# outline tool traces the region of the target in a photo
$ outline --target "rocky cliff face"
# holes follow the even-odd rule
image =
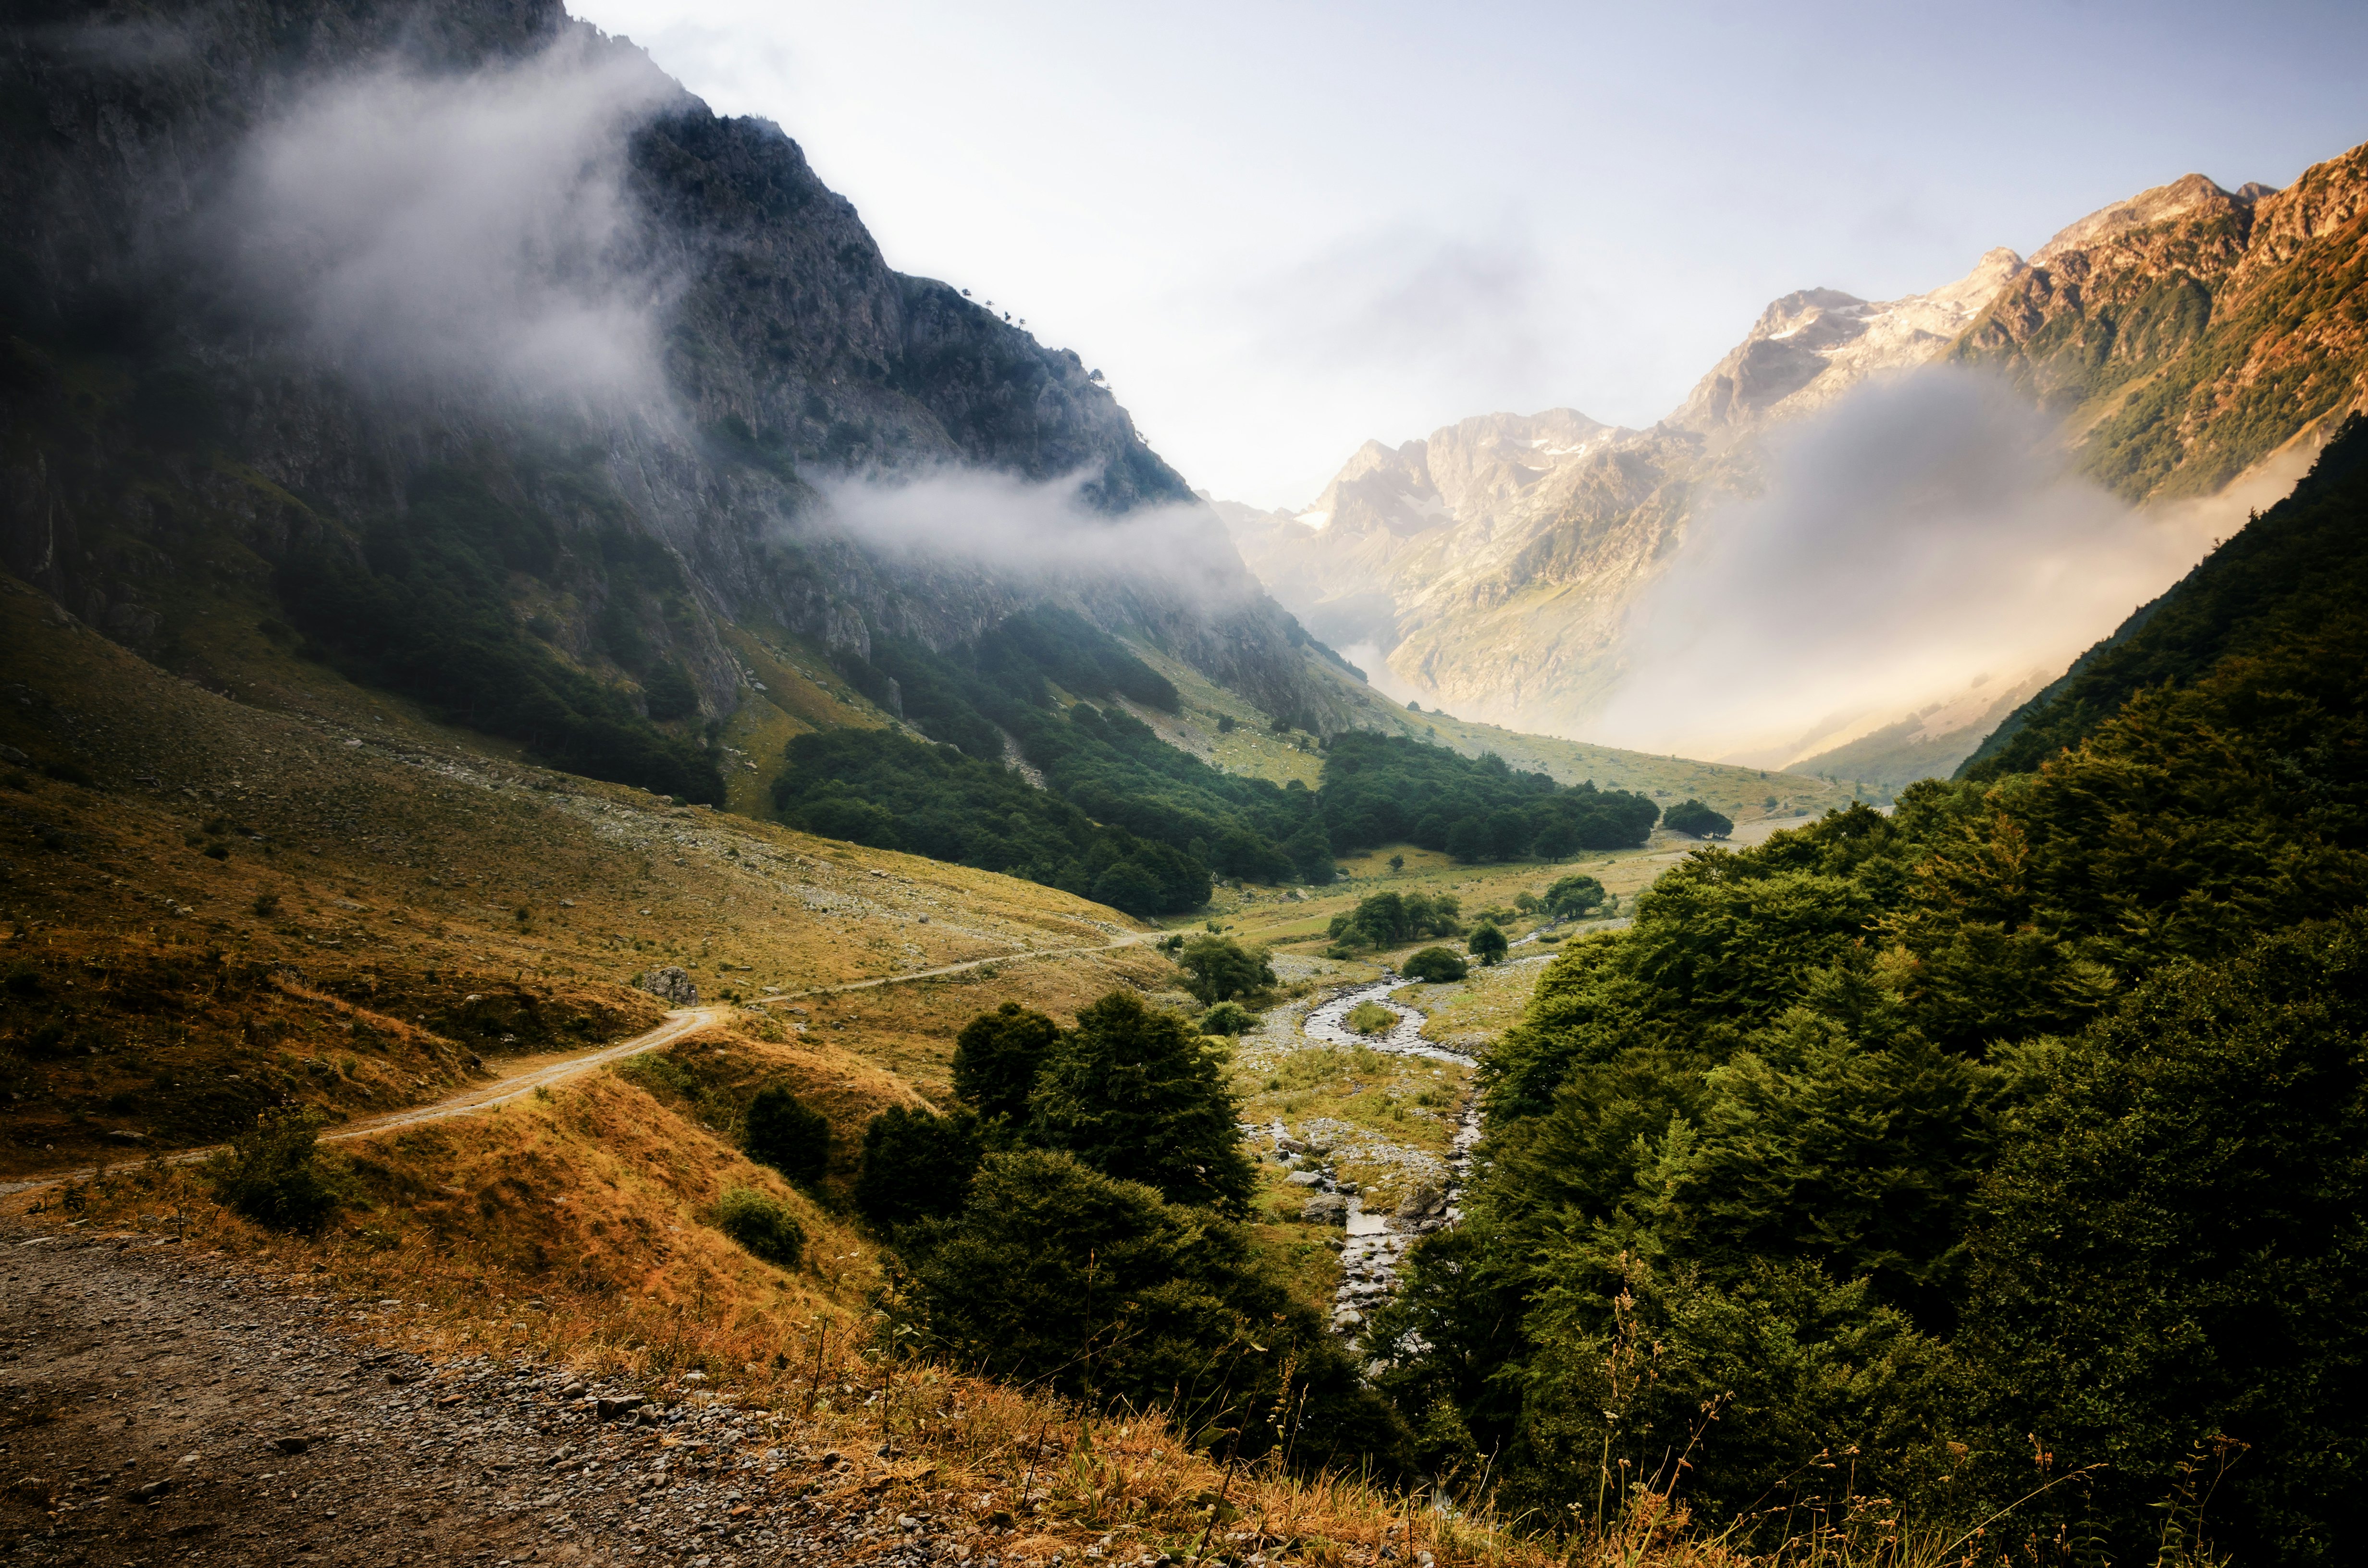
[[[1335,645],[1357,647],[1378,679],[1479,718],[1548,733],[1584,733],[1637,654],[1625,637],[1631,608],[1676,549],[1698,506],[1714,495],[1751,495],[1764,483],[1765,437],[1875,378],[1952,359],[1999,369],[2066,420],[2089,470],[2132,499],[2213,491],[2361,400],[2367,369],[2362,200],[2368,147],[2314,168],[2287,191],[2226,190],[2196,175],[2072,223],[2030,260],[1993,249],[1963,278],[1926,294],[1877,302],[1823,288],[1779,298],[1666,420],[1648,430],[1610,429],[1569,410],[1474,419],[1395,449],[1368,442],[1314,505],[1296,513],[1223,512],[1247,559],[1281,601]],[[1978,739],[1985,702],[1940,690],[1915,714],[1840,716],[1841,734],[1804,737],[1798,751],[1888,780],[1903,767],[1943,771]],[[1441,460],[1447,450],[1488,453],[1479,483]],[[1896,734],[1896,756],[1861,737]]]
[[[892,271],[849,204],[825,187],[778,126],[714,116],[629,47],[569,20],[556,0],[340,0],[297,9],[243,0],[177,13],[66,0],[0,34],[0,198],[7,429],[0,449],[0,561],[129,645],[170,660],[180,597],[193,580],[283,583],[295,559],[386,577],[395,550],[461,550],[546,656],[644,708],[666,668],[689,676],[701,715],[728,713],[745,689],[722,631],[731,621],[772,623],[860,658],[883,632],[946,647],[1046,597],[1158,644],[1269,709],[1336,722],[1340,686],[1310,671],[1303,637],[1206,522],[1200,592],[1053,551],[1024,572],[962,550],[967,518],[945,517],[941,549],[886,551],[848,533],[825,498],[832,483],[964,468],[1069,486],[1084,520],[1196,503],[1073,353],[1048,348],[948,286]]]
[[[2297,439],[2322,431],[2368,393],[2368,145],[2313,167],[2283,192],[2249,184],[2232,193],[2194,174],[2072,224],[2033,256],[2033,266],[1998,295],[1952,351],[1961,361],[1999,369],[2066,419],[2089,472],[2131,500],[2212,494]]]

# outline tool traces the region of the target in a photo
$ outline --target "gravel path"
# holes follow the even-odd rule
[[[996,1542],[918,1476],[895,1477],[871,1459],[806,1453],[766,1415],[695,1394],[662,1409],[624,1386],[585,1386],[564,1371],[481,1358],[435,1365],[374,1346],[369,1327],[401,1312],[400,1302],[362,1311],[235,1277],[222,1260],[146,1236],[0,1232],[0,1550],[12,1562],[48,1564],[228,1564],[663,1563],[708,1568],[762,1563],[996,1564]]]
[[[665,1046],[723,1022],[725,1013],[718,1006],[671,1010],[660,1026],[633,1038],[552,1061],[546,1060],[519,1074],[490,1083],[470,1085],[428,1105],[362,1119],[320,1135],[319,1142],[333,1142],[372,1135],[384,1131],[487,1110],[574,1074]],[[0,1183],[0,1197],[45,1188],[80,1173],[79,1165],[74,1171]],[[222,1146],[214,1145],[179,1151],[164,1158],[169,1165],[203,1162]]]

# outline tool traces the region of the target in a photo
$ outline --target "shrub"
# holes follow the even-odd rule
[[[950,1217],[960,1210],[984,1151],[978,1118],[966,1108],[949,1117],[937,1116],[925,1109],[893,1107],[874,1117],[864,1131],[860,1173],[853,1191],[856,1206],[874,1225],[890,1232],[921,1219]]]
[[[802,1257],[806,1237],[803,1227],[786,1205],[770,1195],[746,1187],[728,1187],[715,1204],[715,1226],[751,1255],[787,1269],[797,1266]]]
[[[1468,967],[1463,958],[1445,947],[1434,946],[1418,950],[1405,960],[1400,971],[1409,979],[1435,983],[1462,981],[1468,974]]]
[[[1360,1003],[1348,1011],[1343,1020],[1347,1027],[1357,1033],[1370,1036],[1386,1033],[1398,1023],[1398,1015],[1393,1010],[1375,1002],[1368,1000]]]
[[[1275,976],[1264,949],[1246,949],[1232,937],[1203,934],[1187,940],[1177,959],[1189,976],[1188,988],[1205,1004],[1212,1005],[1275,983]]]
[[[1197,1439],[1224,1442],[1225,1427],[1237,1429],[1240,1455],[1253,1458],[1294,1428],[1294,1457],[1311,1466],[1369,1464],[1387,1473],[1403,1460],[1404,1430],[1360,1381],[1355,1363],[1264,1267],[1245,1228],[1202,1210],[1164,1202],[1153,1187],[1104,1176],[1064,1153],[1019,1150],[988,1157],[960,1221],[917,1226],[911,1239],[912,1285],[890,1309],[949,1361],[1100,1403],[1167,1407]],[[1292,1415],[1281,1420],[1277,1405],[1287,1396]]]
[[[1258,1020],[1254,1013],[1235,1003],[1227,1001],[1212,1007],[1202,1017],[1200,1027],[1202,1034],[1233,1037],[1246,1033],[1256,1027]]]
[[[268,918],[276,915],[280,907],[280,897],[275,892],[265,892],[256,896],[252,902],[251,908],[256,916]]]
[[[1732,820],[1694,799],[1690,799],[1668,809],[1662,815],[1662,824],[1671,830],[1704,838],[1725,836],[1733,830]]]
[[[266,1110],[252,1129],[208,1161],[204,1172],[221,1203],[272,1228],[300,1233],[315,1231],[339,1205],[341,1196],[334,1180],[322,1165],[317,1145],[317,1131],[326,1119],[316,1108]]]
[[[1559,879],[1549,887],[1543,900],[1543,906],[1548,914],[1558,919],[1568,919],[1580,917],[1602,906],[1606,900],[1606,891],[1599,879],[1585,875],[1572,875]]]
[[[786,1084],[774,1083],[758,1089],[744,1116],[743,1146],[751,1158],[776,1169],[792,1181],[808,1187],[820,1183],[827,1169],[831,1134],[827,1119],[803,1104]]]
[[[1134,993],[1120,990],[1079,1011],[1076,1027],[1062,1034],[1048,1052],[1030,1102],[1029,1141],[1042,1147],[1065,1150],[1107,1176],[1156,1187],[1169,1201],[1209,1204],[1231,1210],[1245,1209],[1256,1180],[1238,1137],[1235,1104],[1218,1057],[1206,1049],[1193,1026],[1174,1014],[1147,1007]]]
[[[954,1093],[985,1119],[1016,1123],[1025,1120],[1029,1098],[1044,1056],[1059,1031],[1050,1017],[1007,1001],[996,1013],[977,1015],[960,1031],[951,1066]]]
[[[1505,957],[1509,945],[1502,931],[1495,925],[1484,923],[1474,929],[1469,939],[1468,950],[1485,965],[1494,965]]]

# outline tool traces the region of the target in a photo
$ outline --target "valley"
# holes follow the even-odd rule
[[[1900,1568],[2326,1567],[2368,1528],[2360,1342],[2368,1119],[2368,148],[2321,158],[2283,187],[2175,179],[1919,294],[1785,293],[1656,422],[1492,412],[1358,449],[1306,506],[1261,510],[1192,489],[1087,360],[957,283],[905,273],[780,124],[709,108],[642,46],[545,0],[237,0],[168,17],[78,0],[0,40],[0,1551],[28,1562],[894,1563],[900,1568]],[[1521,264],[1441,263],[1479,295],[1526,298]],[[1034,106],[1048,122],[1123,118],[1073,81]],[[978,233],[1053,222],[1015,197]],[[1367,324],[1342,360],[1417,342]]]
[[[1305,507],[1270,511],[1215,501],[1251,569],[1312,631],[1369,665],[1391,695],[1548,734],[1625,737],[1659,721],[1627,705],[1640,682],[1660,700],[1686,686],[1653,685],[1655,662],[1709,659],[1708,645],[1671,644],[1649,625],[1655,585],[1757,506],[1841,512],[1858,504],[1850,479],[1820,474],[1827,494],[1790,492],[1783,453],[1852,410],[1861,417],[1937,375],[1979,369],[2061,423],[2061,460],[2098,488],[2138,507],[2150,530],[2181,539],[2127,602],[2105,606],[2091,636],[2161,589],[2253,509],[2281,496],[2368,383],[2368,353],[2344,299],[2357,298],[2364,147],[2315,165],[2285,191],[2250,184],[2232,192],[2194,175],[2074,222],[2029,257],[1993,249],[1961,279],[1928,293],[1878,302],[1822,287],[1778,298],[1676,409],[1647,429],[1608,426],[1569,408],[1471,417],[1396,446],[1369,440]],[[2017,706],[2054,676],[2072,650],[2053,647],[2034,669],[2004,627],[1909,699],[1857,695],[1844,673],[1784,647],[1781,627],[1757,657],[1800,660],[1795,684],[1812,688],[1788,734],[1732,717],[1695,732],[1691,749],[1735,761],[1896,787],[1949,773]],[[1823,612],[1881,625],[1896,657],[1920,658],[1918,627],[1883,619],[1885,597],[1933,590],[1911,567],[1865,597],[1834,573],[1804,585],[1834,595]],[[1958,482],[1941,468],[1892,507],[1946,508]],[[1896,457],[1870,449],[1850,455],[1864,465]],[[2283,308],[2291,336],[2267,324]]]

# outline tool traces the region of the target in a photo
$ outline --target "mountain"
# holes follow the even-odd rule
[[[1293,512],[1217,506],[1252,570],[1315,633],[1345,651],[1393,696],[1440,702],[1512,727],[1601,737],[1605,709],[1658,654],[1638,636],[1634,612],[1710,505],[1765,495],[1771,444],[1870,383],[1934,366],[1992,370],[2066,430],[2078,468],[2155,517],[2216,494],[2220,511],[2279,494],[2332,415],[2363,399],[2362,190],[2368,189],[2368,147],[2314,167],[2284,192],[2252,184],[2232,193],[2196,175],[2082,218],[2026,260],[1997,248],[1958,280],[1925,294],[1876,302],[1826,288],[1779,298],[1668,417],[1645,431],[1605,426],[1570,409],[1472,418],[1395,448],[1369,441],[1311,506]],[[1792,745],[1736,742],[1733,759],[1895,783],[1953,767],[2002,717],[1995,697],[1972,701],[1976,664],[1910,706],[1841,705]],[[2020,674],[2006,680],[2019,703],[2034,685]]]
[[[1074,353],[1046,347],[949,285],[893,271],[848,202],[825,188],[778,126],[712,114],[629,45],[569,19],[556,0],[484,5],[339,0],[293,12],[244,3],[159,15],[136,6],[64,4],[4,35],[0,176],[6,435],[0,442],[0,562],[131,649],[220,689],[237,677],[202,650],[210,617],[266,623],[323,662],[575,769],[718,801],[734,737],[814,727],[756,673],[747,635],[762,632],[792,665],[866,674],[877,636],[949,648],[1043,600],[1167,652],[1267,710],[1338,728],[1348,704],[1289,617],[1260,593],[1206,513]],[[986,475],[994,494],[941,496],[915,538],[860,535],[846,498],[947,473]],[[1129,569],[1096,535],[1153,516],[1197,573]],[[995,550],[962,553],[964,519],[987,505],[1017,514]]]
[[[2311,168],[2282,192],[2249,184],[2232,193],[2196,174],[2089,216],[2057,234],[1989,304],[1951,352],[1959,361],[1999,369],[2069,422],[2085,469],[2131,500],[2209,494],[2368,395],[2368,324],[2359,303],[2368,292],[2368,144]]]

